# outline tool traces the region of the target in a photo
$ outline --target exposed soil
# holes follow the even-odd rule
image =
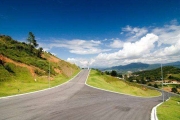
[[[34,71],[36,70],[34,69],[37,69],[41,71],[43,71],[38,68],[34,66],[30,66],[23,63],[18,62],[11,59],[2,55],[1,53],[0,56],[0,60],[1,60],[7,63],[12,63],[17,66],[24,67],[26,67],[30,72],[32,76],[35,76],[36,75]]]
[[[48,59],[47,60],[52,62],[57,63],[61,61],[60,59],[53,56],[45,57],[44,53],[43,55],[42,53],[42,58]]]

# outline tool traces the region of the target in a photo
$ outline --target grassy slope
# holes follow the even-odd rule
[[[137,96],[148,97],[155,96],[159,96],[160,94],[161,93],[155,90],[148,89],[139,85],[131,83],[127,83],[116,78],[109,76],[105,75],[101,75],[101,73],[97,71],[93,70],[91,70],[90,75],[88,79],[87,84],[91,85],[92,86],[100,88],[109,90],[121,93]]]
[[[160,105],[157,109],[157,115],[159,120],[180,120],[180,97],[171,97],[173,98],[169,98],[171,99],[167,101]],[[179,100],[179,104],[177,103]]]
[[[34,53],[30,53],[28,50],[28,46],[24,43],[24,44],[20,42],[14,40],[6,36],[2,36],[4,37],[0,37],[0,90],[0,97],[5,96],[12,95],[34,91],[47,88],[49,87],[48,76],[49,62],[50,64],[51,73],[50,82],[50,87],[58,85],[67,81],[79,72],[80,70],[76,65],[68,63],[68,62],[61,60],[58,58],[48,53],[44,52],[43,51],[42,56],[41,58],[37,57]],[[37,51],[34,47],[34,51],[36,52]]]
[[[0,97],[12,95],[25,93],[39,90],[44,89],[49,87],[49,83],[48,78],[47,76],[42,76],[44,77],[38,76],[36,78],[36,82],[32,77],[29,72],[26,68],[18,68],[21,69],[23,71],[24,71],[20,76],[11,78],[15,80],[11,80],[8,82],[0,82]],[[65,77],[65,76],[61,74],[56,76],[55,76],[53,80],[50,80],[50,87],[51,87],[62,84],[63,83],[69,80],[70,80],[71,77]],[[78,71],[76,71],[73,76],[76,75]],[[24,77],[23,75],[24,73]]]

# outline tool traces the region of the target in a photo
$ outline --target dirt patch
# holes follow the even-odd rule
[[[168,92],[171,92],[171,89],[173,88],[169,87],[163,87],[163,91],[164,90]]]
[[[36,75],[34,71],[36,70],[34,69],[39,69],[37,70],[43,71],[38,68],[34,66],[29,66],[23,63],[18,62],[6,57],[1,54],[0,55],[0,60],[1,60],[7,63],[12,63],[17,66],[24,67],[26,67],[30,72],[32,76],[35,76]]]
[[[57,73],[61,74],[62,72],[62,71],[56,68],[53,70]]]
[[[44,58],[51,62],[57,63],[61,61],[60,59],[53,56],[49,56],[47,57],[43,54],[42,53],[42,58]]]

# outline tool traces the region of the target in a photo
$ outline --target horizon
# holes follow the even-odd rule
[[[9,35],[14,39],[25,43],[29,32],[33,33],[37,42],[44,50],[53,54],[59,58],[75,64],[81,67],[102,67],[104,66],[109,67],[141,62],[142,63],[150,64],[178,62],[180,57],[180,23],[179,25],[180,17],[180,1],[178,0],[171,1],[167,0],[161,0],[157,1],[153,0],[149,1],[139,0],[134,1],[130,0],[124,0],[120,1],[116,0],[108,1],[94,0],[90,1],[76,0],[65,1],[67,0],[33,0],[24,2],[20,0],[1,0],[0,11],[0,34]]]

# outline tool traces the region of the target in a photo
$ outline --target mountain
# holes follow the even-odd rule
[[[133,72],[145,70],[149,70],[158,68],[162,65],[160,64],[148,64],[139,62],[137,63],[133,63],[126,65],[124,65],[116,66],[104,69],[102,70],[116,70],[120,72],[124,72],[131,71]],[[180,68],[180,61],[176,62],[168,63],[167,64],[163,64],[163,66],[173,66],[179,68]]]
[[[180,68],[180,61],[176,61],[178,62],[174,62],[165,64],[165,66],[173,66],[179,68]]]
[[[121,66],[115,66],[110,69],[116,69],[114,70],[118,69],[117,70],[123,69],[125,70],[134,69],[143,69],[149,67],[149,64],[139,63],[132,63],[127,65]]]

